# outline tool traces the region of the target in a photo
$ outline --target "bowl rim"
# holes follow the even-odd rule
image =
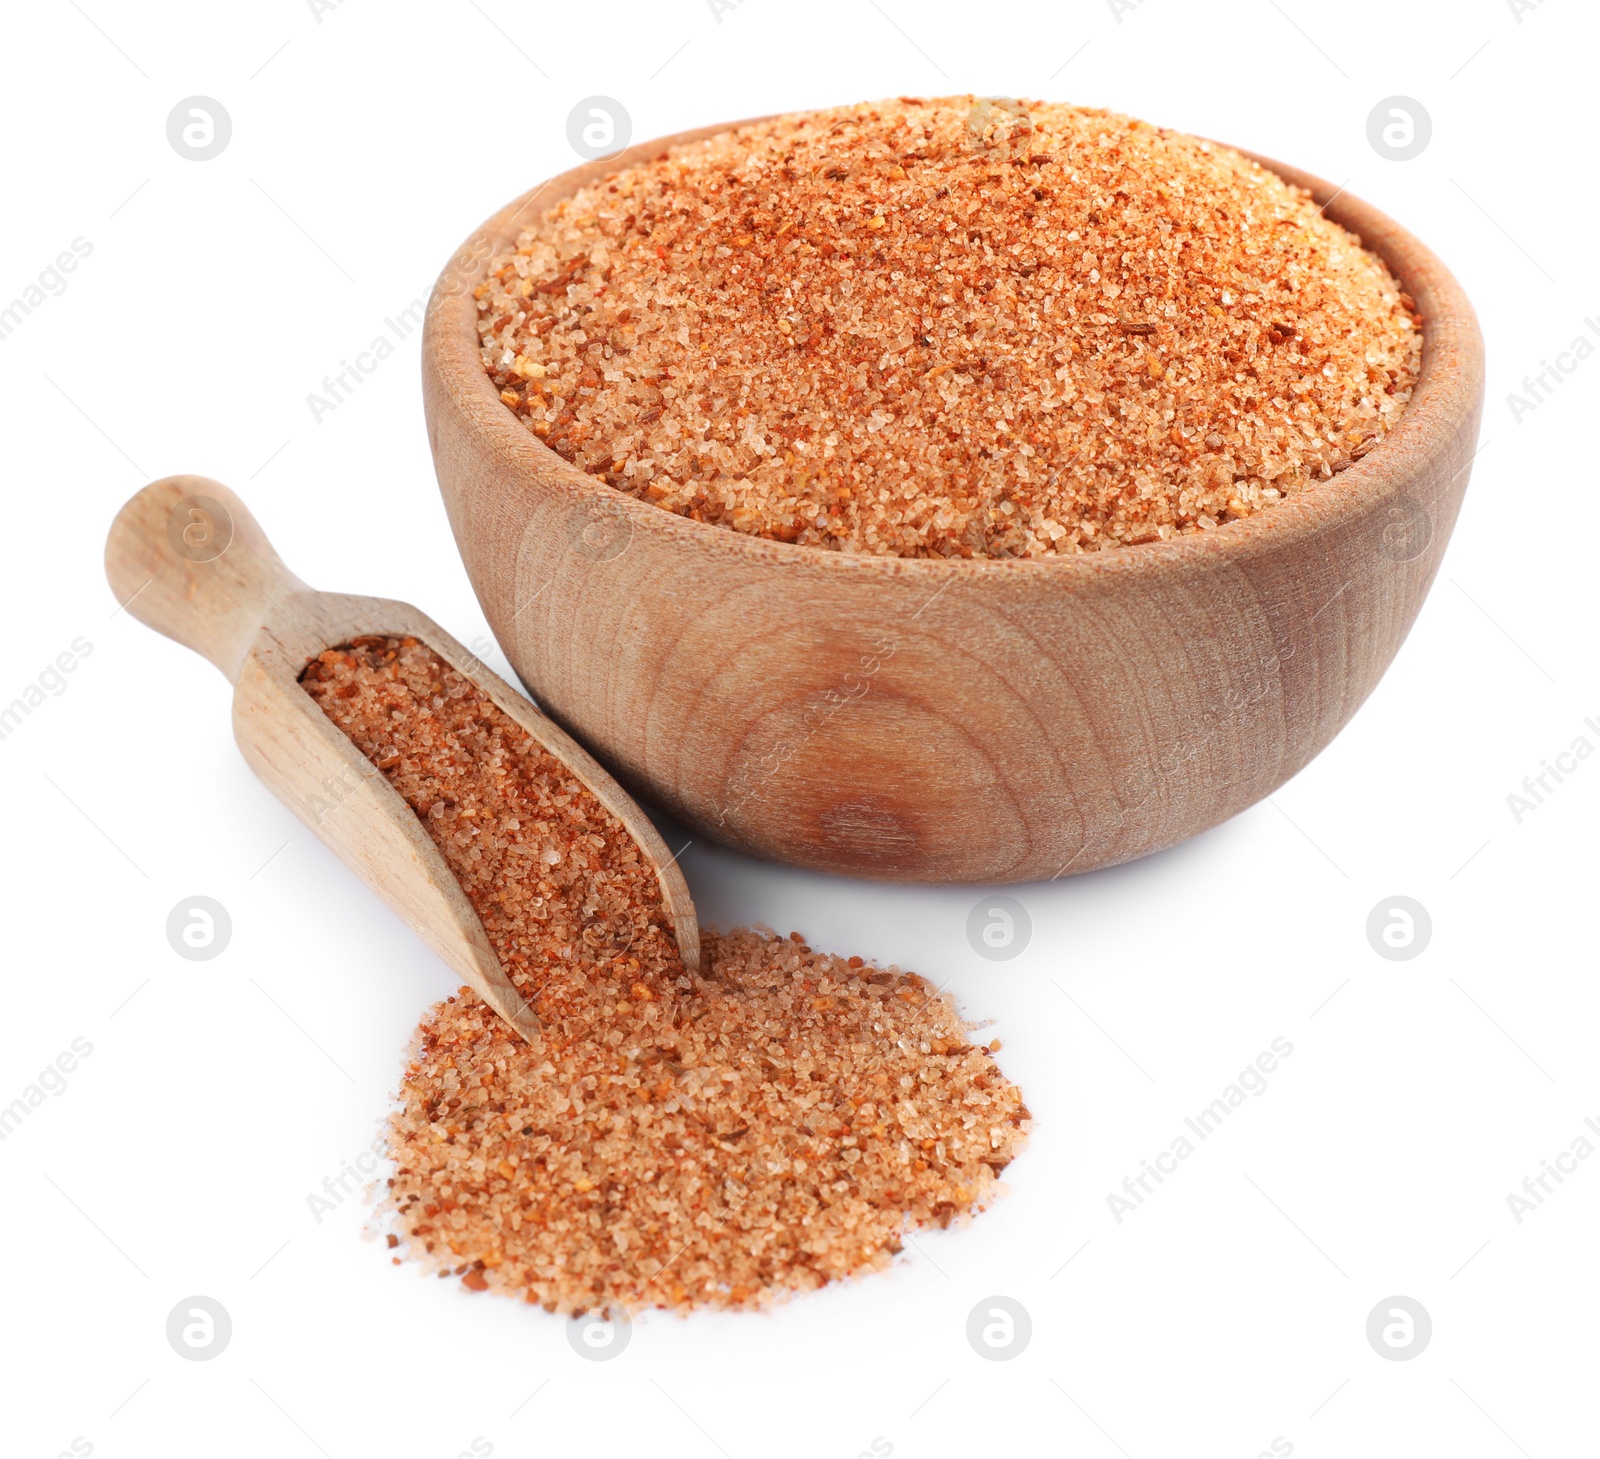
[[[510,245],[534,215],[523,216],[543,196],[551,206],[586,185],[677,146],[705,140],[782,113],[668,133],[552,176],[499,209],[451,254],[428,300],[422,349],[424,373],[434,372],[439,385],[504,468],[543,491],[556,488],[573,506],[624,517],[633,533],[648,533],[685,551],[748,565],[824,573],[871,574],[876,579],[905,577],[935,583],[994,574],[1011,583],[1040,573],[1060,575],[1062,588],[1112,576],[1197,572],[1263,553],[1304,548],[1310,537],[1359,521],[1407,496],[1406,486],[1455,445],[1476,419],[1483,392],[1485,346],[1475,312],[1462,286],[1431,250],[1395,220],[1340,186],[1262,154],[1218,142],[1309,193],[1327,215],[1383,261],[1422,316],[1423,354],[1418,380],[1404,415],[1376,447],[1329,481],[1318,482],[1245,519],[1168,539],[1091,552],[1030,558],[907,557],[852,552],[762,538],[713,523],[698,522],[640,500],[579,469],[546,445],[506,408],[480,361],[474,286],[485,277],[487,261]]]

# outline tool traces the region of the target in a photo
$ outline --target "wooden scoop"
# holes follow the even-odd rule
[[[539,1022],[493,952],[481,921],[416,813],[299,685],[300,674],[321,652],[366,635],[414,636],[447,660],[585,785],[624,826],[656,870],[683,962],[691,971],[699,966],[699,928],[686,883],[658,833],[639,807],[582,747],[432,620],[405,602],[315,591],[286,568],[241,500],[224,485],[200,476],[174,476],[149,484],[125,504],[112,524],[106,547],[106,574],[120,604],[141,621],[210,659],[234,683],[233,726],[242,754],[264,783],[508,1023],[528,1038]]]

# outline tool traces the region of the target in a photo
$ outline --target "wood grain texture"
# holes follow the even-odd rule
[[[753,538],[637,502],[562,460],[504,408],[479,361],[472,293],[489,259],[546,207],[593,179],[719,127],[658,139],[552,179],[497,214],[449,262],[430,299],[423,348],[424,398],[438,481],[466,567],[495,634],[543,709],[582,738],[621,779],[704,835],[763,857],[831,872],[901,881],[1014,882],[1091,870],[1165,849],[1251,806],[1307,764],[1351,718],[1393,659],[1433,581],[1466,488],[1483,406],[1483,345],[1473,310],[1460,287],[1432,252],[1378,210],[1306,173],[1257,159],[1311,193],[1388,264],[1425,316],[1423,371],[1409,410],[1384,442],[1346,472],[1245,520],[1168,542],[1046,561],[943,561],[861,557]]]
[[[299,685],[300,673],[322,651],[365,635],[415,636],[473,681],[544,749],[561,761],[627,828],[655,868],[685,964],[699,967],[698,925],[686,883],[651,822],[602,767],[577,743],[427,616],[403,601],[315,592],[286,569],[244,504],[227,488],[202,476],[178,476],[151,483],[126,503],[112,525],[106,548],[107,576],[120,604],[143,622],[211,659],[234,684],[233,727],[241,752],[263,782],[508,1023],[527,1036],[538,1022],[498,961],[478,917],[424,826],[402,797]]]

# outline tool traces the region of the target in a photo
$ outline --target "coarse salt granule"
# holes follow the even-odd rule
[[[1297,188],[1232,150],[1116,114],[1061,105],[961,98],[889,100],[747,124],[619,170],[550,208],[495,260],[477,294],[482,360],[508,408],[561,456],[620,490],[684,516],[763,537],[850,552],[912,556],[1037,557],[1143,543],[1216,528],[1329,479],[1375,446],[1403,413],[1420,369],[1422,320],[1383,264]]]

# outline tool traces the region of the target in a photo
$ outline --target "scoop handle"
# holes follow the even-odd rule
[[[107,578],[118,601],[133,617],[209,659],[232,682],[236,682],[245,657],[263,624],[292,596],[308,587],[283,564],[256,520],[232,490],[207,477],[178,474],[142,487],[121,509],[110,527],[105,554]]]

